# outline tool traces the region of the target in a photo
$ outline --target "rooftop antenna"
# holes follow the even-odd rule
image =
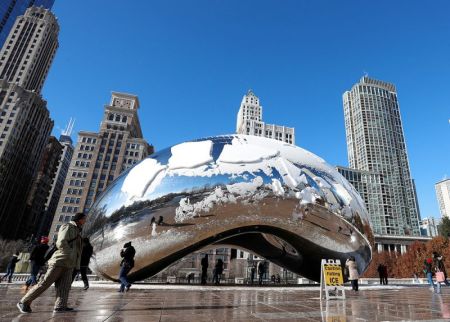
[[[75,120],[76,119],[70,118],[69,122],[66,128],[62,131],[62,135],[71,136],[72,133]]]

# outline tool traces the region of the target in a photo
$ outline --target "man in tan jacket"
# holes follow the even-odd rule
[[[73,269],[80,269],[80,264],[82,247],[81,228],[86,221],[86,217],[84,213],[77,213],[70,222],[63,225],[59,230],[56,245],[57,249],[52,256],[48,263],[48,269],[44,278],[25,295],[17,305],[17,306],[22,313],[32,313],[30,304],[54,283],[56,290],[56,299],[54,312],[64,312],[73,311],[73,308],[66,307],[72,279],[72,273]]]

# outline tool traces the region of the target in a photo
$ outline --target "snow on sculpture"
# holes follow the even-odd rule
[[[322,159],[299,147],[271,139],[241,135],[228,135],[208,138],[182,143],[156,153],[141,162],[115,180],[99,198],[91,209],[84,233],[90,237],[96,252],[93,268],[100,274],[111,279],[117,279],[118,266],[114,259],[124,241],[132,241],[137,250],[135,267],[129,278],[141,279],[154,275],[171,263],[194,251],[212,245],[232,245],[245,248],[285,268],[315,280],[319,278],[321,258],[339,258],[344,262],[349,255],[355,256],[361,273],[371,260],[371,249],[369,241],[373,238],[363,201],[352,186],[332,167]],[[158,234],[154,221],[162,215],[165,221],[158,225]]]

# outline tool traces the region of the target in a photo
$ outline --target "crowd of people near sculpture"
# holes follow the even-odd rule
[[[71,285],[79,273],[84,284],[84,290],[88,290],[89,284],[87,275],[89,263],[93,253],[93,248],[88,238],[82,238],[81,234],[82,228],[86,220],[86,215],[83,213],[77,213],[73,218],[73,220],[61,226],[58,232],[58,236],[56,242],[52,246],[48,246],[49,241],[47,237],[42,237],[39,244],[34,246],[30,254],[30,263],[31,271],[30,276],[25,283],[24,288],[26,293],[17,304],[18,309],[23,313],[32,313],[31,304],[36,299],[54,283],[56,292],[56,299],[54,308],[54,312],[69,312],[75,310],[67,305]],[[121,258],[119,278],[120,283],[119,292],[124,292],[130,290],[131,284],[128,280],[128,274],[134,266],[134,259],[136,251],[129,241],[124,246],[120,253]],[[2,279],[7,278],[10,283],[15,270],[16,263],[19,261],[19,253],[12,255],[7,268],[7,273]],[[38,275],[46,265],[47,267],[44,275],[41,279]]]
[[[52,246],[48,245],[49,241],[48,237],[41,237],[40,242],[31,249],[29,261],[31,270],[29,278],[25,282],[24,289],[26,293],[17,304],[18,309],[23,313],[32,313],[31,303],[54,283],[56,291],[56,297],[54,312],[69,312],[74,310],[67,306],[69,292],[73,281],[79,273],[84,284],[84,291],[90,287],[87,275],[89,263],[93,253],[93,248],[88,238],[81,237],[81,231],[87,216],[83,213],[77,213],[71,221],[61,226],[56,242]],[[430,257],[425,259],[423,265],[423,271],[432,289],[437,293],[441,293],[441,284],[450,285],[447,279],[447,275],[442,255],[434,251]],[[128,274],[134,268],[136,251],[130,242],[126,242],[120,252],[121,258],[119,276],[120,286],[118,292],[128,292],[132,284],[128,279]],[[355,258],[351,256],[346,260],[344,274],[351,283],[353,292],[358,292],[358,287],[359,274]],[[250,276],[248,283],[253,285],[256,275],[258,275],[258,284],[263,285],[268,269],[268,263],[265,259],[254,263],[250,268]],[[7,266],[7,272],[0,280],[7,279],[10,284],[17,264],[20,261],[18,252],[12,255]],[[216,285],[220,284],[224,268],[224,261],[218,258],[212,271],[212,282]],[[208,278],[208,270],[209,264],[208,253],[201,260],[201,284],[206,285]],[[386,265],[380,263],[377,269],[380,280],[380,285],[388,285],[388,270]],[[273,284],[282,282],[279,274],[271,276],[270,280]],[[191,272],[189,281],[194,278]],[[435,283],[432,276],[435,276]]]

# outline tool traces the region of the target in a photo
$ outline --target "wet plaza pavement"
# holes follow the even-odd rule
[[[136,285],[127,293],[118,293],[115,285],[107,283],[94,283],[88,291],[83,291],[77,281],[70,294],[69,305],[75,307],[78,311],[69,313],[52,313],[55,292],[52,287],[32,304],[33,314],[20,314],[15,306],[23,292],[20,284],[0,284],[0,321],[106,321],[110,322],[121,321],[239,321],[372,321],[450,321],[450,288],[442,288],[442,294],[435,294],[426,286],[387,287],[373,286],[363,286],[358,293],[346,290],[347,300],[319,301],[319,287],[233,287],[158,285]]]

